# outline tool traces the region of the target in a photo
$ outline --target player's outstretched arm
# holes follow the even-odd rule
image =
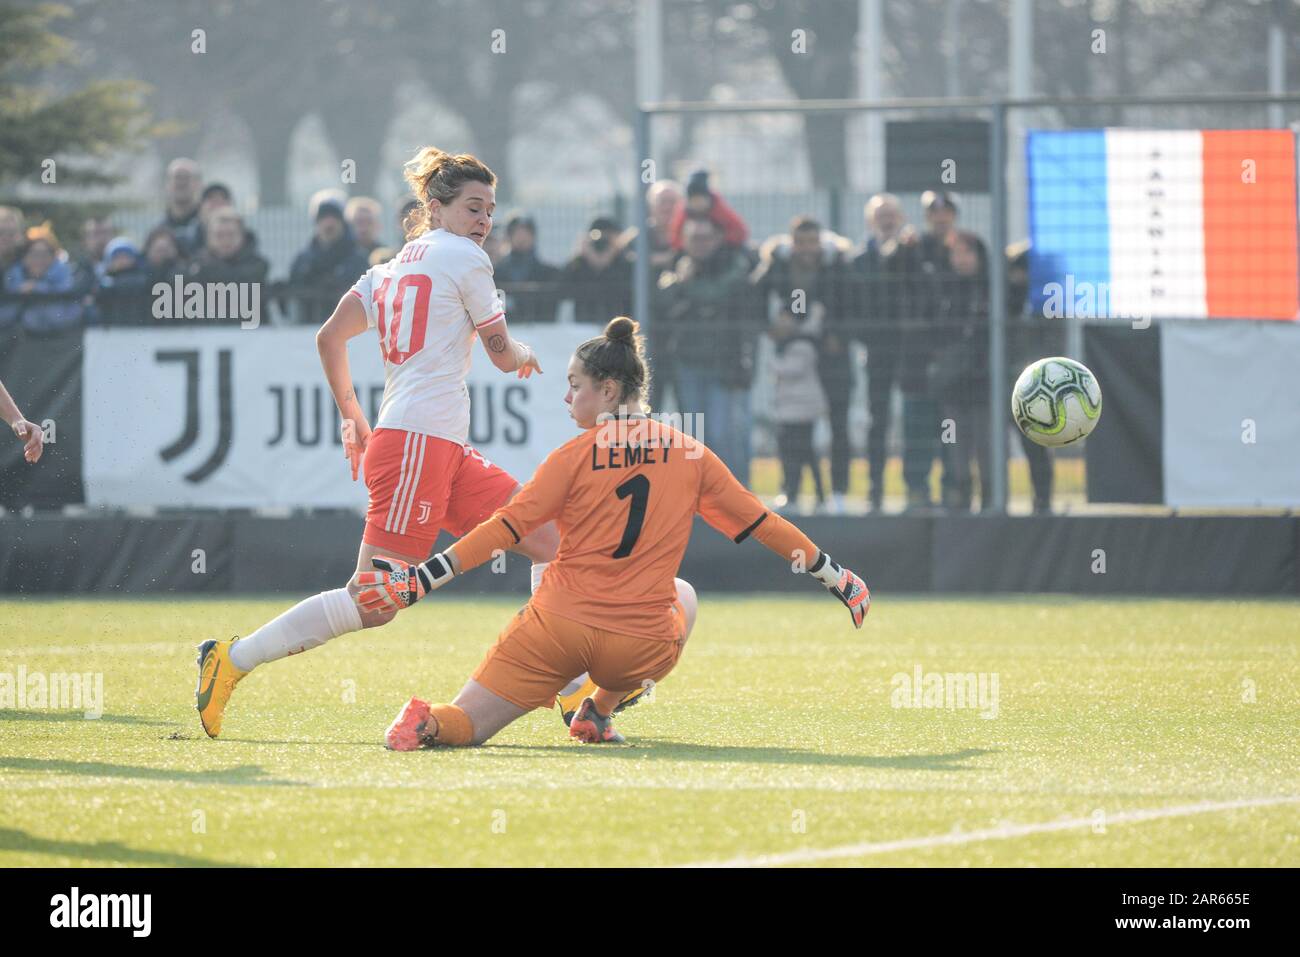
[[[360,464],[365,452],[371,429],[353,389],[347,350],[347,341],[367,331],[368,323],[365,309],[357,295],[350,292],[343,296],[333,313],[318,332],[316,337],[321,363],[340,413],[344,455],[349,460],[353,482],[357,480]]]
[[[732,537],[738,544],[751,536],[790,563],[793,570],[810,574],[824,585],[849,610],[855,628],[861,628],[870,604],[870,592],[861,577],[841,566],[811,541],[804,532],[782,517],[765,509],[760,500],[740,483],[710,449],[704,448],[701,453],[703,473],[698,511],[712,527]]]
[[[16,436],[24,442],[24,457],[29,464],[38,461],[43,451],[43,432],[39,425],[26,419],[2,383],[0,383],[0,416],[10,427]]]
[[[796,571],[805,571],[820,582],[849,610],[855,628],[861,628],[870,606],[870,591],[860,576],[835,562],[827,553],[819,548],[796,526],[775,513],[766,512],[750,533],[756,540],[791,563]]]
[[[417,565],[383,557],[371,559],[376,571],[359,573],[357,581],[363,587],[357,598],[364,609],[402,610],[459,575],[488,561],[516,545],[537,528],[559,516],[572,479],[573,463],[579,460],[562,452],[567,446],[547,457],[530,481],[524,485],[510,501],[444,551]]]

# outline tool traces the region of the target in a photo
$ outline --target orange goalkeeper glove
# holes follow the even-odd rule
[[[824,584],[827,588],[850,612],[855,628],[861,628],[870,605],[870,593],[864,581],[854,572],[835,563],[825,551],[821,551],[817,560],[807,571]]]
[[[377,571],[358,573],[357,583],[365,588],[357,594],[360,605],[367,610],[400,610],[408,607],[430,592],[440,587],[455,576],[450,561],[440,552],[423,563],[414,565],[383,556],[372,558],[372,564]]]

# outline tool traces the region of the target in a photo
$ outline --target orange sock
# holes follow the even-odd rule
[[[473,740],[473,726],[471,720],[464,710],[453,704],[439,704],[431,707],[430,713],[437,723],[437,729],[434,739],[438,744],[452,746],[468,746]]]

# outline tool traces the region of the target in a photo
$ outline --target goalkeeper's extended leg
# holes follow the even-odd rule
[[[529,711],[493,693],[472,679],[466,683],[452,704],[431,705],[417,698],[410,699],[386,731],[384,744],[389,750],[407,751],[438,746],[464,747],[482,744],[507,725]]]
[[[571,681],[556,697],[556,704],[565,726],[571,726],[572,719],[584,700],[594,695],[598,689],[588,674],[584,673]],[[698,602],[694,587],[683,579],[674,578],[677,594],[685,619],[685,636],[689,637],[697,615]],[[640,687],[627,692],[615,703],[612,713],[617,713],[643,702],[651,689],[647,687]]]

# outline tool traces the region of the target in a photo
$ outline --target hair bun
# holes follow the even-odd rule
[[[639,323],[627,317],[621,316],[610,320],[604,331],[604,336],[608,339],[614,341],[631,342],[639,329]]]

